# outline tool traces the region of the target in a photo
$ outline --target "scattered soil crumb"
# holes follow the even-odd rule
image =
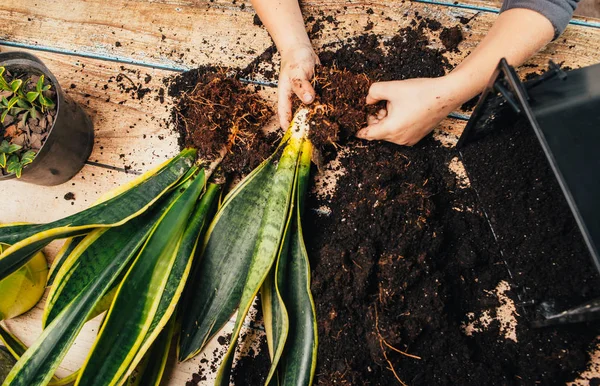
[[[456,26],[449,28],[444,28],[440,34],[440,39],[442,43],[448,51],[454,51],[454,52],[458,51],[458,45],[462,42],[463,38],[462,30],[460,26],[456,24]]]
[[[331,200],[336,190],[337,180],[346,173],[346,172],[339,159],[348,155],[349,149],[345,148],[338,152],[338,157],[325,165],[315,176],[314,181],[313,194],[317,195],[320,198],[326,200]]]
[[[433,133],[433,138],[440,142],[442,146],[449,148],[453,147],[457,144],[459,137],[455,134],[447,130],[436,128]]]
[[[65,194],[64,197],[65,200],[75,200],[75,194],[73,192],[69,192]]]

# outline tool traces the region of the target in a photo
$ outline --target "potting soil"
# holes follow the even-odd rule
[[[499,385],[560,384],[573,380],[588,367],[589,351],[595,347],[600,326],[596,323],[540,329],[529,327],[530,314],[519,298],[525,286],[531,299],[553,299],[556,304],[575,303],[597,293],[597,277],[583,261],[541,265],[539,259],[524,256],[502,256],[474,192],[461,172],[457,150],[443,146],[430,135],[414,147],[402,147],[387,143],[359,141],[351,136],[352,129],[339,128],[321,137],[326,150],[323,169],[317,176],[319,187],[310,193],[304,220],[305,238],[312,269],[312,289],[318,316],[319,346],[315,385]],[[368,80],[359,86],[364,91],[372,81],[443,75],[450,66],[440,50],[430,48],[426,32],[428,24],[425,20],[389,39],[368,34],[346,41],[341,48],[320,53],[322,64],[334,69],[329,75],[350,73]],[[498,169],[498,174],[484,174],[491,193],[482,197],[484,208],[507,197],[501,196],[504,182],[510,180],[522,166],[515,162],[514,151],[530,151],[531,142],[518,141],[514,144],[499,134],[494,143],[509,141],[505,147],[495,146],[491,154],[477,154],[480,170]],[[581,246],[570,223],[560,223],[558,231],[550,234],[557,239],[546,247],[557,254],[564,252],[579,254]],[[259,373],[268,368],[269,358],[267,350],[262,350],[257,356],[242,358],[236,366],[236,384],[251,384],[244,376],[250,368]],[[552,204],[560,197],[555,188],[546,184],[548,173],[535,169],[544,165],[539,158],[531,162],[532,169],[519,177],[523,184],[533,175],[540,176],[539,187]],[[554,206],[539,205],[538,225],[553,227],[562,212],[552,213]],[[357,87],[336,87],[335,100],[356,100]],[[496,223],[510,221],[509,217],[530,210],[526,201],[520,208],[515,200],[513,211],[499,214]],[[516,225],[501,240],[521,239],[524,229],[518,219],[513,219]],[[348,124],[366,120],[364,106],[358,100],[355,110],[361,112]],[[322,174],[333,173],[337,178],[323,182]],[[533,251],[534,240],[522,247]],[[511,278],[506,263],[513,272],[523,273]],[[567,240],[571,247],[561,246],[559,240]],[[329,91],[320,88],[321,99]],[[521,187],[510,193],[518,196]],[[263,379],[258,373],[250,379]],[[541,157],[532,150],[531,157]],[[540,237],[535,242],[549,241]]]

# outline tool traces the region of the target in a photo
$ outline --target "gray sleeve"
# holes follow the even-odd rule
[[[530,9],[539,13],[546,17],[553,25],[555,33],[554,38],[556,39],[564,30],[568,24],[579,1],[580,0],[504,0],[501,10],[501,12],[511,9],[520,8]]]

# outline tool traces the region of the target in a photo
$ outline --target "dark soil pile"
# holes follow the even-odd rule
[[[524,300],[534,301],[538,305],[558,311],[600,296],[600,278],[573,215],[535,134],[526,120],[520,119],[516,124],[504,122],[474,144],[466,147],[463,152],[474,187],[478,190],[482,202],[493,226],[508,264]]]
[[[383,143],[344,142],[352,151],[340,160],[345,173],[338,181],[335,195],[326,199],[312,195],[305,222],[306,240],[312,265],[313,290],[319,321],[319,359],[315,382],[321,385],[390,385],[405,382],[410,385],[483,385],[560,384],[573,379],[586,368],[590,350],[600,329],[598,324],[541,329],[531,329],[526,309],[518,308],[517,342],[500,337],[504,327],[496,319],[483,331],[470,336],[463,331],[470,313],[490,312],[492,317],[501,300],[491,292],[503,281],[520,290],[523,283],[511,279],[473,190],[458,188],[447,163],[459,154],[453,149],[445,149],[430,137],[411,149]],[[388,55],[357,47],[379,48],[380,42],[376,36],[364,35],[337,51],[321,55],[323,63],[374,79],[403,79],[419,76],[440,76],[449,65],[439,51],[430,49],[420,27],[401,31],[403,35],[416,39],[392,38]],[[565,276],[565,267],[551,266],[545,276]],[[532,283],[540,284],[540,292],[552,293],[539,275]],[[577,296],[567,295],[571,303],[590,294],[585,287]],[[524,260],[529,270],[540,269],[535,259]],[[519,305],[518,293],[510,291],[504,294]],[[579,271],[573,271],[575,275],[563,281],[577,282]],[[330,215],[321,215],[323,205],[331,210]],[[505,150],[508,159],[516,153]],[[497,185],[501,181],[497,175],[492,177]],[[570,237],[569,231],[556,237]],[[341,95],[338,100],[355,97]]]
[[[227,153],[221,164],[223,172],[246,175],[272,153],[278,139],[278,135],[266,135],[262,129],[272,117],[274,113],[269,104],[259,96],[253,86],[244,84],[234,75],[229,74],[227,69],[204,67],[178,75],[169,81],[169,95],[178,99],[172,116],[180,136],[180,148],[191,147],[197,148],[199,158],[208,161],[216,159],[223,150],[227,148]]]
[[[309,210],[305,223],[307,244],[312,265],[313,292],[316,302],[319,324],[319,357],[317,383],[323,385],[398,385],[396,376],[409,385],[481,385],[560,384],[575,377],[586,368],[589,348],[599,330],[597,324],[532,330],[521,308],[517,333],[518,343],[500,338],[502,326],[495,320],[485,331],[469,336],[462,331],[469,313],[481,314],[482,310],[493,309],[499,305],[499,299],[490,293],[502,280],[515,285],[507,271],[490,230],[471,190],[459,189],[447,167],[449,160],[457,155],[455,150],[443,148],[430,137],[412,148],[372,143],[354,148],[351,155],[341,159],[346,175],[339,179],[335,195],[331,201],[311,197],[310,207],[330,206],[331,213],[328,217]],[[564,271],[551,269],[554,276],[564,275]],[[517,293],[511,292],[507,295],[518,303]],[[540,267],[535,261],[529,261],[531,269]],[[548,287],[541,281],[542,291]]]
[[[352,71],[357,74],[365,74],[374,81],[382,81],[399,80],[420,77],[436,77],[444,75],[447,69],[451,68],[450,64],[441,51],[428,47],[429,41],[426,35],[427,24],[425,20],[415,27],[408,27],[401,29],[398,34],[389,39],[373,34],[365,34],[346,40],[341,48],[335,50],[333,45],[325,47],[325,51],[319,54],[322,64]]]

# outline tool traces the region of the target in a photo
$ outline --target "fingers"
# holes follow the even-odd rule
[[[387,126],[388,122],[385,118],[382,120],[378,120],[375,122],[370,124],[365,128],[358,131],[355,135],[358,138],[369,140],[381,140],[386,139],[388,131]]]

